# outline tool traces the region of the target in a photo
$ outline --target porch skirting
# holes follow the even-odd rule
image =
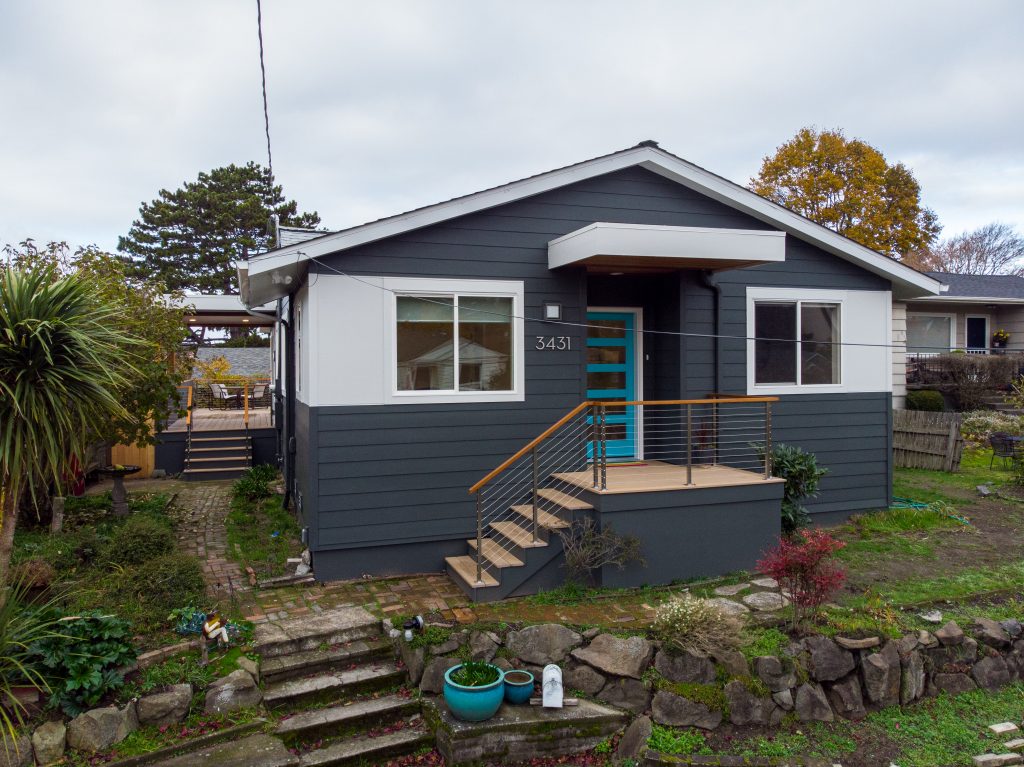
[[[609,525],[620,534],[634,535],[640,539],[646,567],[632,564],[621,570],[613,566],[605,566],[600,574],[600,585],[615,588],[667,583],[724,574],[753,567],[766,549],[775,544],[781,531],[781,505],[784,483],[755,481],[744,485],[641,493],[585,493],[582,497],[594,506],[595,519],[602,527]]]

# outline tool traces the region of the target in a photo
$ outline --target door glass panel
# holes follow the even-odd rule
[[[587,375],[588,380],[587,385],[587,389],[598,390],[603,390],[610,389],[617,390],[626,388],[626,372],[612,372],[602,371],[598,372],[590,371]]]
[[[626,320],[615,320],[601,319],[599,320],[588,320],[588,336],[592,338],[624,338],[626,329]]]
[[[587,352],[587,362],[593,364],[626,364],[626,348],[623,346],[589,346]]]
[[[605,435],[606,441],[621,440],[625,440],[627,437],[627,424],[609,424],[611,423],[605,425]]]

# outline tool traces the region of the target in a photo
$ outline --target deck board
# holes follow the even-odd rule
[[[194,408],[192,412],[192,427],[193,431],[239,430],[244,428],[244,411],[235,409],[226,410],[206,408]],[[272,428],[271,410],[268,406],[261,408],[249,408],[249,429],[255,429]],[[186,432],[186,421],[183,417],[168,425],[164,432]]]
[[[693,466],[693,484],[687,486],[687,471],[685,466],[679,466],[657,461],[645,461],[640,465],[617,466],[610,463],[607,468],[606,490],[593,490],[593,469],[579,472],[556,473],[553,477],[564,482],[602,494],[652,492],[749,485],[753,484],[785,482],[780,478],[772,478],[765,480],[762,473],[718,465]]]

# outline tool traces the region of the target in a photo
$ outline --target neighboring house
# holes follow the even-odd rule
[[[1009,275],[969,275],[932,272],[928,275],[943,283],[943,292],[914,298],[906,302],[894,302],[893,312],[894,344],[905,344],[906,348],[895,350],[894,378],[894,406],[901,409],[905,402],[907,364],[914,365],[918,360],[957,350],[972,354],[986,354],[1024,351],[1024,277]],[[996,346],[992,334],[1004,329],[1011,336],[1005,346]]]
[[[271,350],[270,346],[241,348],[237,347],[208,346],[196,349],[196,357],[198,361],[208,362],[219,357],[224,358],[230,366],[228,375],[241,377],[270,379],[272,371],[272,361]],[[195,371],[194,376],[199,377]]]
[[[238,265],[241,294],[249,306],[277,300],[285,402],[279,422],[287,488],[300,514],[319,579],[447,570],[476,599],[491,599],[557,585],[566,575],[558,531],[580,516],[640,538],[648,567],[602,568],[596,579],[607,586],[665,582],[750,567],[778,534],[782,483],[765,476],[762,448],[768,441],[802,446],[828,471],[810,508],[817,521],[838,521],[853,512],[887,506],[891,497],[892,301],[939,293],[940,283],[645,141],[636,147],[393,217],[277,248]]]

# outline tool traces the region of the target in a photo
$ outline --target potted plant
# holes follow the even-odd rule
[[[476,661],[470,661],[453,667],[445,673],[443,695],[446,704],[454,717],[460,720],[474,722],[487,720],[495,715],[503,700],[505,691],[504,680],[504,672],[498,667],[488,663]]]
[[[504,679],[504,698],[509,704],[520,705],[528,702],[534,690],[535,680],[533,673],[523,670],[510,670],[505,672]]]
[[[1010,335],[1005,329],[999,329],[992,334],[992,344],[993,348],[1005,348],[1010,339]]]

